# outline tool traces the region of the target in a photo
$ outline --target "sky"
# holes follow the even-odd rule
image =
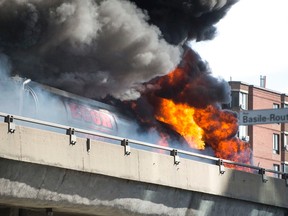
[[[199,53],[202,58],[208,62],[214,76],[218,76],[223,78],[228,81],[241,81],[256,86],[260,86],[260,76],[266,76],[266,88],[282,93],[288,94],[288,0],[239,0],[229,11],[225,17],[217,25],[217,35],[213,40],[205,42],[192,42],[192,47]]]

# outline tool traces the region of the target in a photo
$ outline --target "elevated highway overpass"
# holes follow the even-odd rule
[[[93,140],[77,137],[77,142],[73,143],[75,137],[73,131],[67,134],[29,127],[16,124],[14,129],[14,122],[10,124],[6,122],[0,123],[0,216],[17,216],[52,215],[56,216],[77,215],[169,215],[174,216],[193,215],[288,215],[288,194],[287,179],[275,178],[260,174],[247,172],[226,168],[216,164],[212,159],[210,163],[180,157],[180,164],[177,163],[178,158],[162,152],[153,152],[142,149],[131,148],[123,143],[113,144],[108,141]]]

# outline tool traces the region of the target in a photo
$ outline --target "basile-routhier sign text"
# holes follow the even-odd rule
[[[256,110],[252,110],[240,111],[239,116],[239,124],[242,125],[246,125],[263,124],[282,123],[288,122],[288,108],[284,108],[282,109],[270,109]]]

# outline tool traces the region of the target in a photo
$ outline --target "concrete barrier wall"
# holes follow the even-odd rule
[[[86,151],[86,139],[82,139],[78,138],[76,145],[69,145],[69,135],[55,133],[21,126],[17,126],[15,133],[12,134],[7,132],[7,123],[0,123],[0,157],[2,158],[32,163],[90,173],[99,174],[108,177],[114,177],[126,180],[135,181],[173,188],[205,194],[213,195],[245,201],[283,208],[288,208],[288,187],[286,187],[284,180],[268,177],[268,182],[263,183],[261,175],[226,169],[225,174],[220,175],[218,166],[182,158],[180,165],[174,165],[174,160],[172,156],[136,149],[132,149],[130,156],[124,155],[124,150],[122,146],[98,141],[92,141],[90,153]]]
[[[0,159],[0,207],[3,202],[7,206],[16,206],[16,208],[28,209],[26,216],[46,216],[45,212],[45,208],[52,208],[55,216],[68,216],[71,212],[81,215],[96,215],[125,216],[130,215],[193,216],[217,216],[221,215],[258,216],[287,216],[287,209],[219,196],[158,185],[123,179],[101,175],[42,165],[5,159]],[[12,215],[6,209],[6,213],[0,209],[0,216],[18,216],[18,214]]]

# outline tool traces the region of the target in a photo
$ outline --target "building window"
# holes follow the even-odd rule
[[[235,108],[238,109],[239,107],[239,92],[235,91],[232,91],[231,94],[231,108]]]
[[[242,109],[247,110],[248,108],[248,97],[247,93],[239,92],[239,105]]]
[[[246,126],[240,125],[238,129],[238,137],[244,141],[249,142],[248,130],[248,126]]]
[[[288,163],[286,162],[284,163],[283,164],[283,172],[288,173]]]
[[[288,134],[287,133],[283,133],[283,150],[284,150],[288,151]]]
[[[232,91],[231,94],[232,99],[231,102],[231,107],[234,108],[239,109],[239,108],[247,110],[248,108],[248,94],[243,92],[236,91]]]
[[[280,107],[280,105],[279,104],[273,103],[273,109],[279,109]]]
[[[273,134],[273,153],[275,154],[279,154],[279,134]]]
[[[273,169],[274,171],[278,171],[279,173],[280,169],[280,165],[277,164],[273,164]],[[275,178],[279,178],[281,176],[277,173],[275,173],[274,176]]]

